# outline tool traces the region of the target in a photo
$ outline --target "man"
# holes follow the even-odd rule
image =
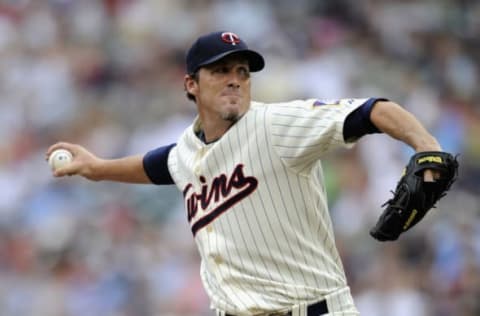
[[[346,99],[335,101],[307,100],[273,104],[267,104],[251,101],[251,88],[250,73],[264,69],[264,58],[258,53],[249,49],[243,40],[232,32],[215,32],[201,37],[191,46],[186,58],[187,73],[184,80],[187,96],[197,104],[198,116],[180,137],[178,143],[152,150],[146,154],[110,160],[100,159],[79,145],[59,142],[48,149],[47,156],[56,149],[64,148],[74,153],[72,163],[55,171],[54,176],[79,175],[91,180],[108,180],[135,183],[175,184],[183,194],[189,223],[201,256],[201,276],[216,315],[358,315],[346,279],[340,258],[336,248],[327,203],[320,159],[326,152],[340,146],[348,146],[365,134],[383,132],[409,145],[418,152],[442,150],[438,143],[413,116],[398,105],[385,99]],[[433,181],[434,174],[428,170],[424,176],[426,181]]]

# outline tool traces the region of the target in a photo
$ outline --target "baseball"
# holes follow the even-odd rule
[[[72,161],[73,157],[72,153],[70,151],[63,149],[57,149],[51,153],[49,157],[48,162],[53,171],[64,166],[68,164]]]

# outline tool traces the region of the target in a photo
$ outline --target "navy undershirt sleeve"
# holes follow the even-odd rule
[[[168,169],[168,156],[171,150],[177,144],[172,144],[170,145],[161,147],[150,151],[146,153],[143,159],[143,166],[146,173],[152,183],[157,184],[174,184],[173,180]]]
[[[374,105],[378,101],[388,101],[387,99],[381,98],[369,98],[365,103],[350,113],[347,117],[344,123],[343,130],[343,137],[346,142],[351,142],[367,134],[380,133],[382,132],[372,123],[370,119],[370,115]]]

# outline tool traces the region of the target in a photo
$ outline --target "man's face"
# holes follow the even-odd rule
[[[219,119],[227,121],[235,122],[247,111],[250,104],[251,97],[250,86],[250,74],[248,62],[240,56],[236,55],[232,55],[199,69],[197,81],[187,75],[185,84],[187,91],[195,96],[200,116],[204,119]]]

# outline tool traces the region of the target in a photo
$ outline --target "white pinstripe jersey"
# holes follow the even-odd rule
[[[267,104],[252,102],[249,111],[216,142],[206,145],[194,133],[199,128],[198,119],[186,130],[170,153],[168,163],[170,174],[184,195],[189,222],[202,258],[201,275],[205,287],[214,308],[238,314],[254,314],[261,311],[285,309],[296,302],[315,301],[334,291],[347,286],[346,279],[341,261],[335,245],[331,221],[328,212],[327,201],[320,160],[323,153],[340,146],[348,146],[343,139],[343,124],[347,115],[368,99],[343,99],[329,104],[312,99],[285,103]]]

